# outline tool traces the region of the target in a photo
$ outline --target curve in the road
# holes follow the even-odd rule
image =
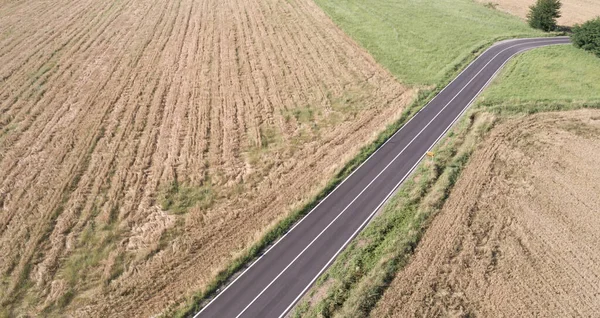
[[[407,123],[399,130],[311,211],[193,317],[283,317],[295,304],[352,239],[364,228],[374,215],[411,173],[431,148],[440,140],[490,82],[510,58],[524,51],[544,46],[570,43],[567,37],[520,39],[500,42],[486,50]]]

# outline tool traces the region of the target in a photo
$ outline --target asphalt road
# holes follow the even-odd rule
[[[396,189],[410,174],[424,156],[450,128],[510,58],[523,51],[543,46],[569,43],[569,38],[553,38],[522,39],[499,42],[480,56],[366,161],[275,244],[198,313],[194,317],[282,317],[287,313],[342,250],[365,226]]]

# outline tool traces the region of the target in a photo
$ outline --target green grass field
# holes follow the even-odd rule
[[[566,105],[571,104],[575,107],[583,103],[591,104],[600,102],[600,59],[588,52],[567,45],[542,48],[527,52],[511,60],[495,81],[483,94],[480,103],[485,106],[497,108],[509,108],[520,107],[522,111],[531,112],[537,110],[535,106],[540,104],[553,105],[561,105],[560,109],[571,108]]]
[[[497,39],[512,37],[541,36],[541,33],[530,28],[520,19],[486,7],[471,0],[315,0],[318,5],[349,35],[370,52],[378,62],[389,69],[401,82],[411,85],[437,85],[444,81],[449,74],[453,75],[455,69],[465,64],[474,52]]]

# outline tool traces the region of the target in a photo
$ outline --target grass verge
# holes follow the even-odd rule
[[[443,141],[434,148],[434,159],[425,159],[367,228],[353,241],[319,280],[298,306],[293,315],[297,317],[330,317],[335,314],[344,317],[366,317],[393,278],[396,272],[406,264],[415,249],[431,218],[441,209],[453,186],[478,142],[493,125],[496,116],[471,110],[449,133]]]
[[[509,62],[494,83],[482,94],[481,103],[497,112],[510,112],[514,113],[566,109],[585,104],[600,104],[600,59],[592,54],[569,45],[540,48],[520,55]]]

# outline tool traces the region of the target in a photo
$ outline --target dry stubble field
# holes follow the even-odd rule
[[[508,120],[496,126],[478,150],[474,153],[447,201],[426,232],[409,264],[398,274],[372,313],[373,317],[395,316],[400,317],[414,316],[553,317],[595,316],[600,310],[600,253],[597,248],[600,244],[600,164],[597,159],[600,154],[600,110],[580,110],[568,112],[545,113]]]
[[[590,19],[600,16],[600,1],[596,0],[562,0],[562,17],[558,19],[558,24],[561,25],[572,26],[575,24],[580,24]],[[496,4],[498,9],[520,17],[525,19],[531,5],[535,4],[537,0],[476,0],[482,3],[489,3]]]
[[[415,92],[402,86],[328,19],[311,0],[93,1],[0,1],[0,256],[0,315],[151,316],[177,304],[204,287],[217,273],[274,224],[314,196],[346,161],[398,116]]]

